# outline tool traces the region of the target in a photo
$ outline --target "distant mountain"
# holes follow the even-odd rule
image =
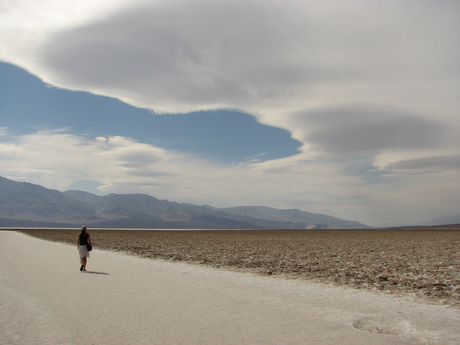
[[[224,208],[220,210],[230,214],[246,216],[276,221],[302,223],[305,228],[362,228],[367,226],[358,222],[344,220],[330,216],[321,214],[315,214],[295,209],[277,209],[264,206],[236,206],[238,207]]]
[[[68,190],[70,191],[66,191],[62,193],[67,196],[85,203],[91,204],[93,203],[100,198],[102,197],[88,192],[76,190]]]
[[[0,226],[29,227],[78,227],[84,224],[91,227],[106,228],[141,228],[214,229],[293,229],[362,228],[368,227],[360,223],[348,221],[326,215],[314,214],[294,209],[290,210],[281,210],[260,206],[252,206],[225,208],[220,209],[209,206],[200,206],[187,203],[170,202],[166,200],[160,200],[144,194],[112,194],[104,196],[98,196],[87,192],[72,190],[63,193],[30,183],[12,181],[0,176]]]
[[[66,196],[58,191],[45,188],[41,186],[25,182],[16,182],[0,177],[0,217],[5,217],[44,221],[71,221],[76,219],[85,221],[90,220],[99,220],[97,213],[93,208],[82,202]]]
[[[441,217],[434,219],[433,219],[422,224],[428,226],[441,225],[460,224],[460,215],[453,215],[449,216]]]
[[[103,197],[94,195],[91,197],[90,193],[75,191],[67,191],[62,194],[75,197],[77,200],[84,201],[95,209],[99,214],[111,217],[126,217],[140,219],[144,219],[155,217],[163,221],[176,222],[181,222],[181,227],[202,228],[246,228],[250,229],[259,228],[298,228],[299,226],[290,222],[279,222],[229,214],[214,208],[194,205],[187,203],[182,204],[165,200],[160,200],[150,196],[142,194],[111,194]],[[190,225],[183,225],[184,222]]]

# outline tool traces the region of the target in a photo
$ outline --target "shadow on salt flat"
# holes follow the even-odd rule
[[[84,273],[94,274],[105,275],[109,275],[109,273],[102,272],[90,271],[83,271],[85,272],[81,272]]]

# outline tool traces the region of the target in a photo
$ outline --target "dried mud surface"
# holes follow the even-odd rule
[[[418,296],[428,298],[436,303],[443,303],[460,306],[460,228],[428,229],[424,228],[410,229],[371,230],[230,230],[181,231],[141,230],[89,230],[94,248],[119,251],[148,258],[156,258],[200,264],[221,268],[246,271],[266,275],[276,275],[288,278],[305,279],[360,288],[380,290],[400,294],[414,294]],[[21,232],[47,240],[62,242],[76,245],[79,230],[21,230]]]

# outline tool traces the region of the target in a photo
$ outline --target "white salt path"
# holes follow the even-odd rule
[[[325,285],[302,281],[295,281],[220,270],[181,263],[174,263],[140,258],[107,251],[93,250],[88,266],[89,273],[79,272],[78,250],[74,246],[40,240],[16,232],[0,231],[0,344],[327,344],[460,344],[460,309],[453,307],[431,305],[406,298],[391,296],[380,293]]]

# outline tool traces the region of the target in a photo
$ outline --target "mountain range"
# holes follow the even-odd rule
[[[460,224],[460,216],[458,215],[449,215],[451,216],[446,216],[433,219],[422,224],[428,226],[445,225],[456,224]]]
[[[207,205],[197,205],[160,200],[151,196],[142,194],[111,194],[104,196],[95,195],[87,192],[72,190],[61,192],[26,182],[16,182],[0,176],[0,227],[79,227],[85,225],[95,228],[133,228],[162,229],[316,229],[339,228],[370,228],[363,224],[326,215],[310,213],[296,209],[278,209],[262,206],[242,206],[226,208],[217,208]]]

